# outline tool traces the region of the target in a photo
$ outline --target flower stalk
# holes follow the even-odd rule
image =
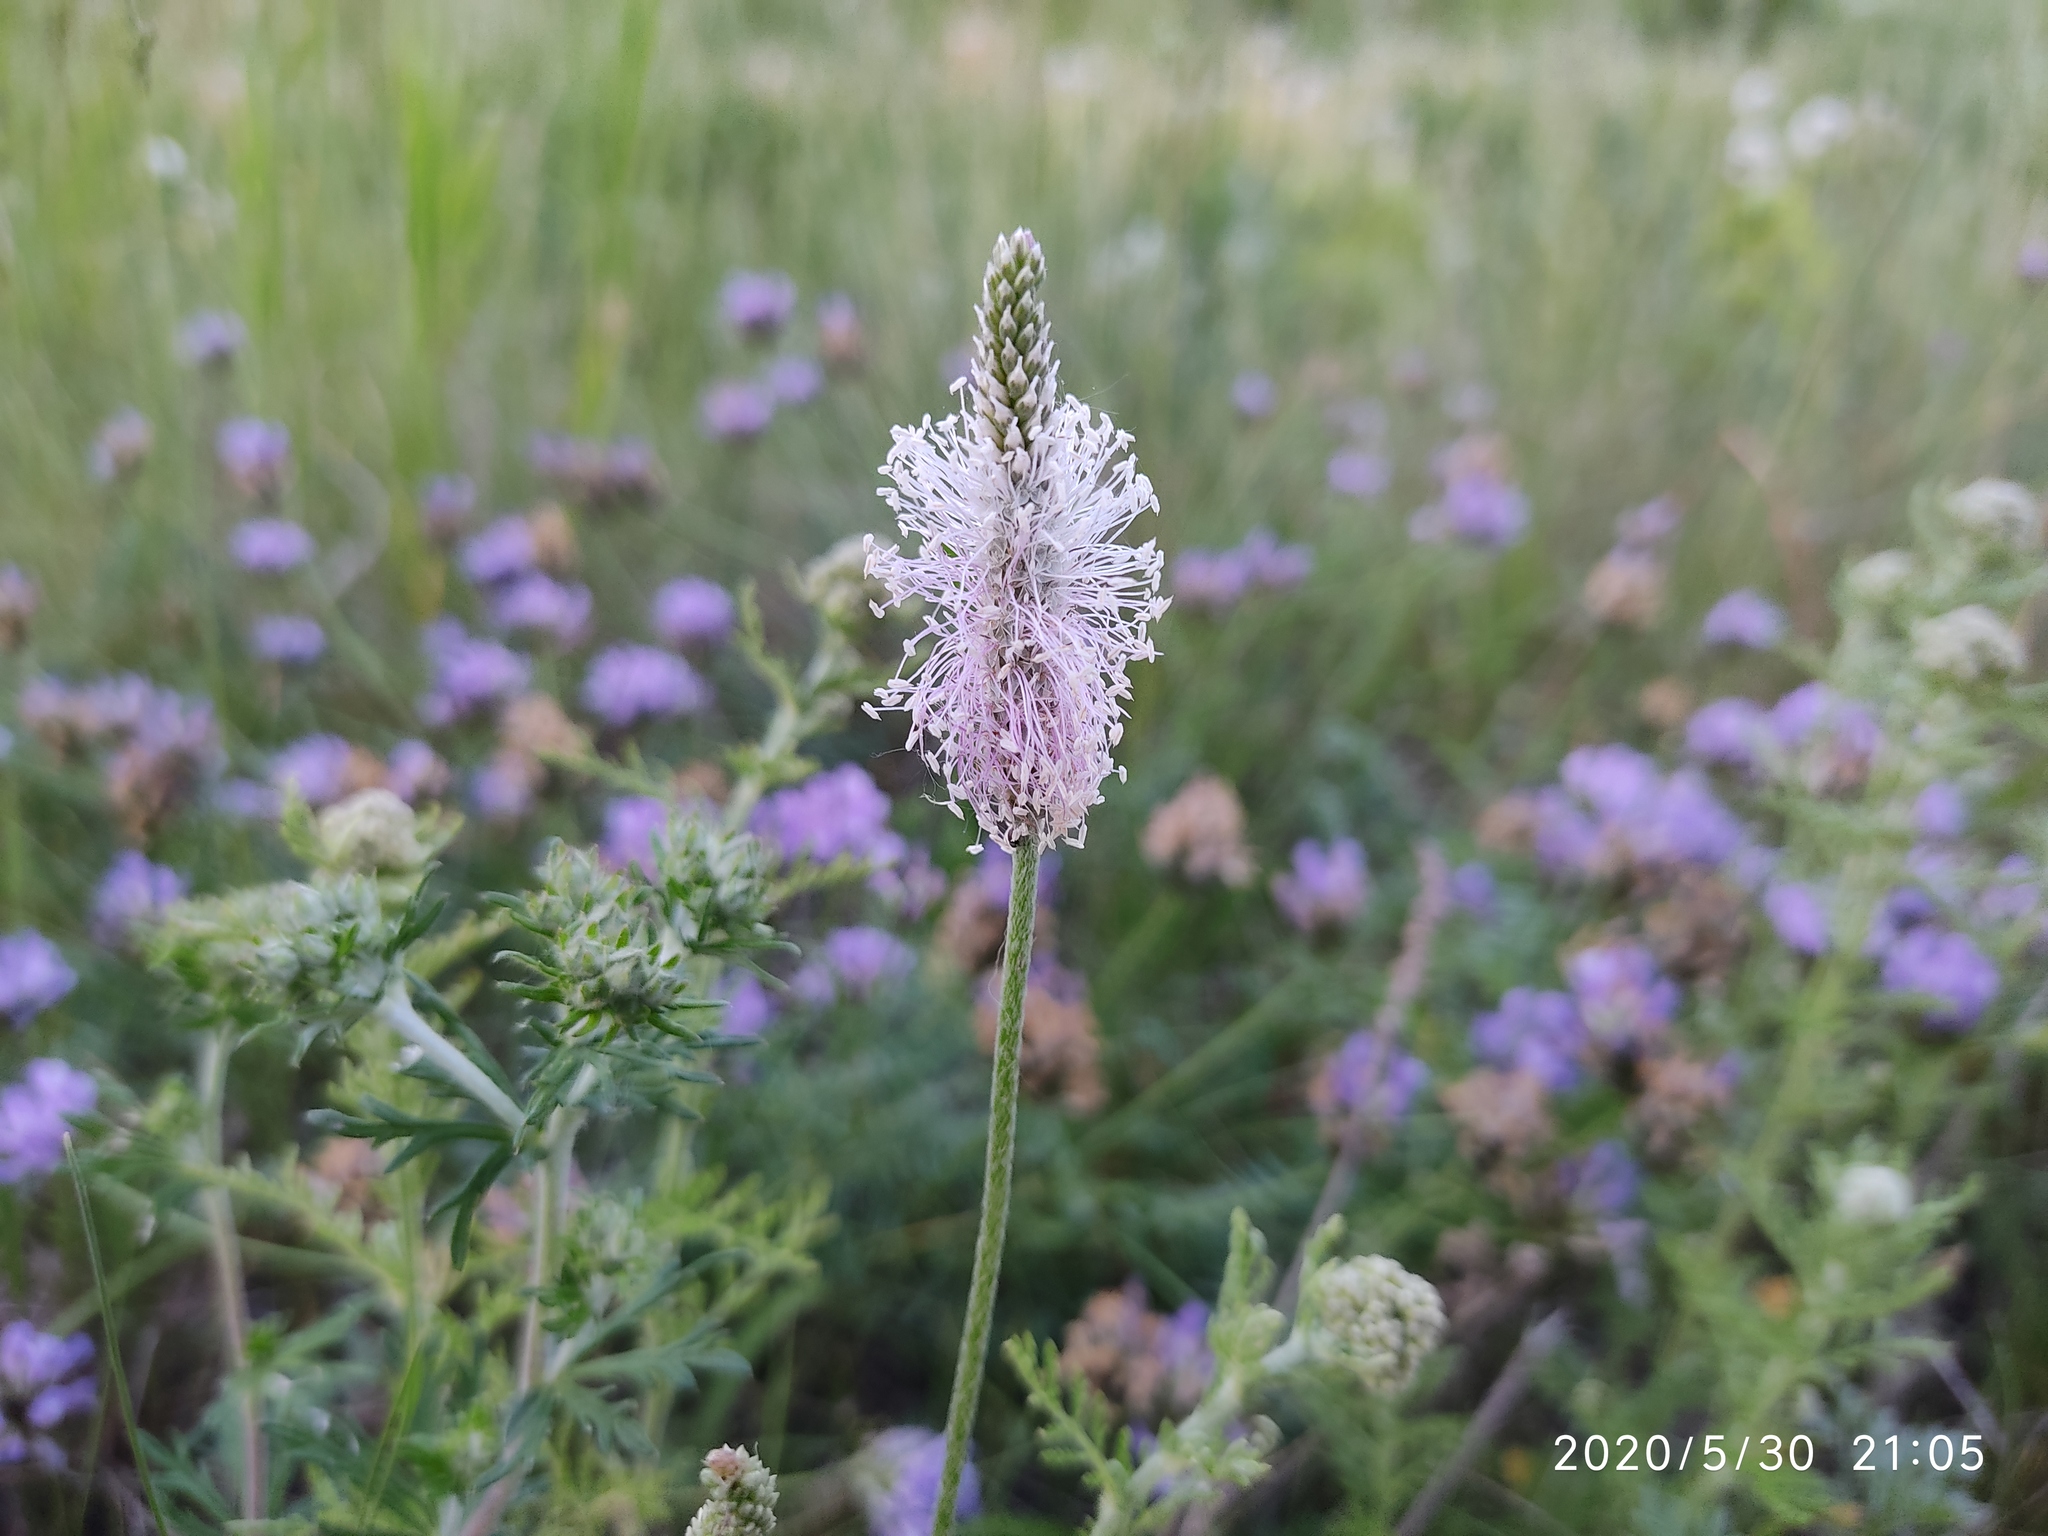
[[[231,1200],[227,1190],[214,1184],[201,1190],[198,1197],[206,1224],[226,1368],[231,1377],[247,1371],[248,1320],[245,1281]],[[231,1025],[221,1025],[202,1036],[197,1075],[200,1093],[199,1156],[209,1167],[224,1167],[223,1121],[228,1063],[232,1052]],[[266,1518],[267,1455],[254,1384],[243,1385],[237,1406],[242,1445],[240,1505],[243,1519],[253,1521]]]
[[[934,1536],[949,1536],[984,1375],[1010,1204],[1027,979],[1034,937],[1040,855],[1037,840],[1026,837],[1014,850],[1009,911],[1005,935],[982,1207],[966,1316],[946,1424],[946,1448],[933,1524]]]

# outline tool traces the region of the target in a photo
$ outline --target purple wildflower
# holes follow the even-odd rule
[[[64,1162],[63,1138],[69,1129],[68,1118],[89,1114],[97,1104],[97,1085],[91,1076],[54,1057],[28,1061],[20,1080],[0,1090],[0,1184],[13,1184],[54,1171]]]
[[[223,423],[215,435],[216,460],[231,486],[243,496],[252,500],[273,498],[282,490],[289,463],[291,440],[290,431],[280,423],[251,417],[235,417]]]
[[[1767,886],[1762,897],[1764,911],[1779,939],[1790,951],[1809,956],[1818,956],[1830,948],[1830,928],[1828,914],[1819,892],[1812,885],[1796,882],[1779,882]]]
[[[857,999],[867,999],[883,986],[907,978],[915,968],[916,954],[909,946],[888,931],[872,926],[849,926],[832,931],[823,942],[824,958],[842,988]]]
[[[1907,932],[1885,953],[1881,973],[1882,986],[1887,992],[1927,994],[1941,1000],[1923,1016],[1928,1025],[1947,1030],[1965,1030],[1974,1024],[2001,990],[1999,969],[1967,935],[1926,923]]]
[[[760,383],[778,405],[797,406],[810,402],[822,392],[825,382],[824,370],[816,360],[805,356],[784,356],[772,360],[762,372]]]
[[[1290,921],[1306,934],[1349,923],[1366,904],[1371,889],[1364,849],[1355,839],[1344,838],[1325,845],[1304,838],[1293,849],[1291,870],[1274,876],[1270,885],[1275,900]]]
[[[149,419],[131,406],[115,412],[97,431],[87,457],[88,474],[95,483],[108,484],[136,472],[147,458],[154,446],[154,428]]]
[[[1214,1374],[1214,1357],[1208,1345],[1208,1331],[1212,1310],[1200,1299],[1191,1299],[1161,1319],[1153,1341],[1152,1353],[1170,1379],[1178,1383],[1182,1390],[1177,1395],[1187,1400],[1197,1400],[1206,1390]]]
[[[889,828],[890,801],[864,769],[855,764],[843,764],[766,797],[754,811],[749,829],[787,862],[802,858],[824,864],[845,855],[880,867],[895,864],[906,854],[906,842]]]
[[[1664,494],[1617,516],[1614,526],[1618,543],[1624,549],[1642,552],[1654,551],[1676,532],[1682,520],[1683,508],[1674,497]]]
[[[1391,482],[1391,470],[1384,456],[1370,449],[1353,447],[1338,450],[1329,458],[1326,468],[1326,482],[1332,491],[1364,501],[1375,500],[1385,492]]]
[[[478,505],[477,488],[468,475],[433,475],[423,482],[418,493],[418,504],[422,523],[430,537],[443,542],[452,540],[467,526]]]
[[[404,739],[393,746],[386,760],[385,787],[409,804],[436,797],[445,792],[451,779],[447,763],[426,742],[416,739]]]
[[[1921,837],[1934,840],[1950,840],[1960,837],[1968,827],[1970,816],[1968,802],[1958,787],[1948,781],[1936,781],[1928,785],[1916,799],[1914,809],[1915,828]]]
[[[2032,915],[2041,903],[2041,888],[2036,870],[2026,856],[2014,854],[2000,861],[1990,881],[1979,894],[1976,911],[1983,922],[1991,924],[2015,922]]]
[[[726,972],[712,988],[712,996],[726,1004],[718,1019],[718,1029],[728,1035],[758,1037],[772,1023],[780,1008],[775,997],[754,973],[746,971]]]
[[[1659,973],[1653,956],[1646,947],[1631,940],[1590,945],[1568,958],[1564,971],[1589,1038],[1605,1049],[1620,1051],[1633,1049],[1663,1035],[1675,1015],[1680,997],[1677,986]]]
[[[655,634],[666,644],[677,647],[721,645],[729,636],[737,616],[735,601],[722,585],[700,577],[684,576],[665,583],[656,591],[650,607],[650,621]]]
[[[0,937],[0,1014],[6,1014],[19,1029],[62,1000],[77,985],[77,975],[66,963],[56,945],[35,929],[24,928]]]
[[[1269,530],[1255,527],[1242,540],[1238,552],[1252,584],[1272,590],[1282,590],[1299,586],[1313,572],[1314,552],[1309,546],[1294,544],[1281,544]]]
[[[499,752],[472,773],[469,789],[471,805],[484,820],[501,824],[518,822],[532,810],[544,773],[533,760],[519,753]]]
[[[508,582],[535,570],[539,557],[539,551],[530,522],[522,516],[510,515],[498,518],[463,543],[458,558],[463,574],[475,585],[485,587]]]
[[[1251,572],[1239,552],[1191,549],[1178,554],[1172,562],[1170,583],[1173,597],[1178,602],[1219,613],[1229,611],[1243,596],[1251,583]]]
[[[1686,863],[1718,868],[1743,845],[1743,827],[1695,771],[1683,769],[1665,777],[1650,758],[1628,747],[1614,744],[1573,749],[1559,766],[1563,794],[1550,790],[1537,795],[1536,854],[1548,869],[1591,876],[1607,875],[1622,861],[1650,864]],[[1592,809],[1591,818],[1578,809],[1581,804]]]
[[[1888,954],[1903,937],[1929,923],[1939,914],[1932,897],[1916,886],[1899,886],[1890,891],[1873,912],[1863,951],[1867,956],[1880,957]]]
[[[1744,588],[1729,592],[1715,603],[1703,620],[1700,635],[1702,643],[1711,646],[1732,646],[1765,651],[1777,645],[1785,633],[1787,619],[1780,608],[1753,589]]]
[[[1583,1077],[1579,1064],[1589,1039],[1571,995],[1517,986],[1504,994],[1496,1011],[1477,1015],[1472,1022],[1469,1039],[1476,1059],[1502,1071],[1522,1071],[1535,1076],[1550,1092],[1563,1092],[1575,1086]]]
[[[997,845],[1083,843],[1088,809],[1099,801],[1122,735],[1128,664],[1155,656],[1146,628],[1167,606],[1157,595],[1163,559],[1153,542],[1132,547],[1117,540],[1158,502],[1129,452],[1130,438],[1073,396],[1062,397],[1038,289],[1045,267],[1035,239],[1022,230],[999,241],[984,281],[975,356],[961,411],[935,425],[895,429],[883,496],[915,552],[869,540],[866,571],[888,586],[891,605],[922,600],[928,612],[900,672],[877,692],[881,706],[909,714],[908,744],[942,777],[956,815],[964,802]]]
[[[224,780],[215,786],[211,799],[211,807],[222,816],[239,821],[273,821],[281,812],[281,801],[277,790],[270,785],[248,778],[236,777]]]
[[[1687,754],[1705,763],[1756,772],[1761,766],[1760,752],[1774,740],[1771,722],[1767,712],[1752,701],[1738,696],[1710,701],[1695,712],[1687,723],[1685,743]]]
[[[851,296],[841,291],[824,295],[818,302],[815,311],[820,349],[826,361],[836,368],[853,368],[861,362],[865,349],[865,337],[859,308]]]
[[[2048,241],[2035,236],[2024,241],[2015,259],[2015,270],[2020,280],[2026,285],[2036,287],[2048,285]]]
[[[64,1338],[42,1333],[25,1320],[17,1319],[0,1328],[0,1465],[35,1461],[48,1471],[58,1471],[66,1465],[65,1453],[47,1433],[64,1420],[88,1412],[97,1400],[97,1383],[89,1369],[94,1357],[94,1343],[82,1332]]]
[[[1438,543],[1453,541],[1494,551],[1519,543],[1528,528],[1528,503],[1523,493],[1506,479],[1499,445],[1491,438],[1467,436],[1439,452],[1433,465],[1442,486],[1438,501],[1419,510],[1409,521],[1410,538],[1417,542]]]
[[[719,305],[722,318],[728,326],[751,340],[769,340],[782,329],[794,311],[797,295],[796,283],[788,274],[777,271],[737,270],[728,276],[720,290]]]
[[[1817,680],[1803,685],[1782,697],[1769,713],[1770,726],[1783,749],[1802,754],[1805,781],[1816,793],[1856,786],[1866,779],[1871,762],[1884,743],[1875,716],[1861,703],[1843,698]]]
[[[531,661],[496,641],[468,635],[457,621],[445,617],[426,626],[422,632],[422,644],[435,673],[434,689],[420,702],[420,715],[429,725],[444,726],[466,716],[483,705],[508,698],[526,690],[531,676]]]
[[[917,845],[897,864],[876,869],[866,882],[873,893],[903,918],[914,922],[945,896],[948,886],[946,874],[934,866],[927,850]]]
[[[646,645],[628,644],[609,647],[592,660],[579,695],[585,707],[612,728],[626,728],[642,718],[670,718],[697,712],[712,703],[712,692],[690,664],[671,653]]]
[[[921,1427],[905,1425],[878,1433],[859,1453],[856,1481],[871,1536],[932,1536],[937,1509],[939,1485],[945,1458],[945,1436]],[[963,1470],[957,1494],[956,1519],[967,1520],[980,1513],[980,1485],[977,1469],[970,1458]]]
[[[600,851],[604,860],[614,868],[623,869],[636,864],[651,873],[653,862],[653,839],[669,822],[669,806],[664,800],[650,796],[628,796],[611,799],[605,806]]]
[[[187,889],[184,877],[177,870],[151,862],[143,853],[130,849],[118,854],[96,888],[92,902],[91,931],[97,942],[116,948],[127,942],[136,927],[154,917],[161,909],[182,897]]]
[[[1253,369],[1238,373],[1232,382],[1231,395],[1233,406],[1241,417],[1249,421],[1263,420],[1272,416],[1278,408],[1279,396],[1277,385],[1268,374]]]
[[[492,624],[507,631],[537,631],[547,634],[562,648],[574,648],[588,635],[594,602],[590,588],[580,583],[563,583],[537,571],[516,579],[493,594],[489,605]]]
[[[340,800],[350,790],[350,770],[353,747],[342,737],[330,734],[312,734],[287,745],[272,758],[269,780],[278,791],[293,790],[308,806],[317,809]]]
[[[1366,1029],[1350,1034],[1326,1065],[1326,1091],[1331,1113],[1363,1115],[1382,1127],[1396,1125],[1406,1117],[1417,1093],[1429,1083],[1430,1071],[1419,1060],[1393,1046],[1375,1030]]]
[[[1576,1210],[1591,1217],[1615,1217],[1628,1209],[1636,1200],[1641,1178],[1636,1164],[1621,1141],[1610,1139],[1595,1144],[1584,1155],[1559,1161],[1556,1171],[1560,1190]]]
[[[1472,861],[1461,865],[1452,872],[1450,887],[1452,902],[1468,914],[1483,921],[1490,920],[1497,911],[1497,886],[1493,870],[1484,862]]]
[[[317,545],[310,533],[301,525],[283,518],[263,517],[245,520],[232,531],[229,541],[230,555],[242,569],[257,574],[272,575],[291,571],[309,562],[317,552]]]
[[[322,626],[313,617],[297,614],[272,614],[259,616],[250,627],[250,647],[258,659],[282,666],[305,666],[317,661],[325,652],[328,643]]]
[[[704,390],[699,401],[700,425],[705,436],[714,441],[747,441],[759,436],[771,424],[775,409],[775,396],[756,381],[740,379],[716,380]]]
[[[189,367],[219,367],[231,362],[247,343],[249,333],[241,319],[230,312],[209,310],[195,313],[180,326],[176,339],[176,351],[180,361]]]

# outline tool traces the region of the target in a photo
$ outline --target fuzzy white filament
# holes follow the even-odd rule
[[[1086,812],[1098,802],[1123,730],[1129,663],[1156,656],[1146,630],[1168,605],[1158,596],[1163,557],[1152,540],[1132,547],[1118,541],[1141,513],[1158,511],[1153,489],[1129,452],[1131,438],[1073,396],[1061,397],[1038,288],[1045,268],[1036,241],[1021,229],[999,240],[984,281],[973,365],[957,415],[894,431],[881,494],[913,552],[867,540],[866,571],[887,586],[891,606],[918,599],[928,607],[897,676],[877,691],[880,705],[910,715],[908,742],[945,781],[949,806],[967,805],[998,847],[1084,841]]]

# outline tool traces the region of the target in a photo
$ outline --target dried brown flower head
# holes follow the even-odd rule
[[[1248,886],[1256,876],[1255,859],[1245,842],[1246,814],[1238,794],[1228,781],[1213,773],[1202,773],[1189,780],[1173,797],[1152,811],[1139,842],[1145,861],[1155,868],[1176,869],[1191,881],[1215,880],[1235,890]]]

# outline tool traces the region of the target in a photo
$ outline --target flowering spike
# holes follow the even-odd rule
[[[1058,372],[1039,294],[1045,271],[1043,252],[1029,230],[1021,228],[998,239],[984,278],[969,376],[970,405],[980,437],[1021,486],[1028,478],[1034,447],[1046,434],[1053,401],[1057,399]]]
[[[877,691],[880,705],[910,714],[909,746],[946,778],[950,805],[966,802],[998,847],[1080,841],[1121,735],[1129,662],[1155,657],[1146,629],[1168,606],[1158,595],[1163,557],[1151,541],[1134,547],[1116,541],[1141,513],[1158,511],[1156,497],[1128,451],[1131,439],[1072,395],[1062,398],[1039,292],[1043,255],[1027,230],[999,238],[984,283],[975,353],[961,413],[894,432],[882,495],[915,553],[868,539],[866,572],[888,587],[891,605],[918,599],[928,611],[896,677]]]

